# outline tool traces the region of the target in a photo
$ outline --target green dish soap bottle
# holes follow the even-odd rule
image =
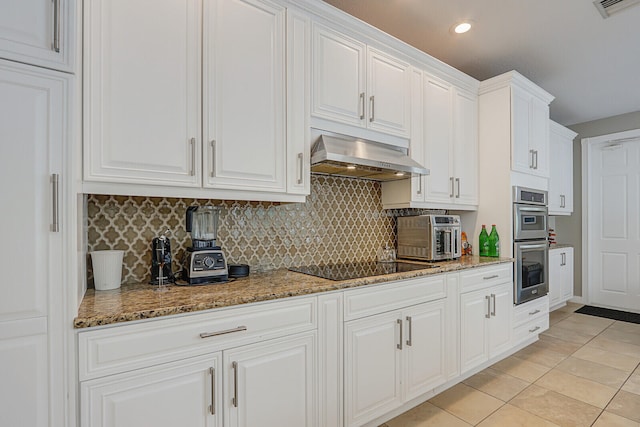
[[[493,223],[491,232],[488,237],[488,257],[500,257],[500,247],[499,236],[496,229],[496,225]]]
[[[479,236],[479,256],[484,257],[489,256],[489,237],[486,228],[486,227],[483,223],[482,228],[482,229]]]

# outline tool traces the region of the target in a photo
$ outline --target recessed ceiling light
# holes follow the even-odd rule
[[[465,33],[471,29],[471,23],[467,21],[458,24],[454,26],[453,31],[458,34],[462,34]]]

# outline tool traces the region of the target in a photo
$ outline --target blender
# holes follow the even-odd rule
[[[204,284],[224,282],[228,280],[228,269],[224,254],[217,244],[217,237],[220,208],[212,206],[192,206],[187,208],[186,215],[186,231],[191,233],[192,245],[187,250],[183,272],[183,279],[190,285]]]

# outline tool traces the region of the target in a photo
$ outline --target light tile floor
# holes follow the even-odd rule
[[[573,313],[580,305],[569,303],[567,306],[550,313],[550,329],[539,336],[540,340],[388,422],[380,427],[526,427],[549,426],[640,427],[640,325]]]

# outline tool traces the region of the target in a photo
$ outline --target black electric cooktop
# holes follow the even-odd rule
[[[431,268],[436,266],[399,262],[390,262],[386,263],[374,262],[358,262],[354,263],[347,263],[293,267],[288,270],[336,281],[346,280],[404,272]]]

